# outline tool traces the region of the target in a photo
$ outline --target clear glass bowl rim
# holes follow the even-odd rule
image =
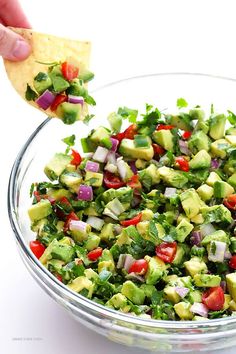
[[[227,325],[235,325],[236,330],[236,316],[222,318],[220,319],[213,319],[209,321],[173,321],[146,319],[133,316],[105,307],[72,291],[65,285],[56,279],[38,260],[32,253],[25,241],[18,224],[16,212],[16,205],[17,195],[16,182],[21,167],[21,163],[34,138],[49,124],[51,119],[47,118],[38,126],[28,139],[19,152],[12,167],[8,187],[8,196],[7,198],[9,219],[17,244],[20,248],[21,253],[25,256],[30,264],[32,269],[37,268],[37,270],[43,278],[46,277],[47,281],[57,294],[59,294],[65,299],[71,299],[74,304],[77,303],[112,321],[120,321],[148,328],[157,328],[183,330],[204,328],[207,331],[200,336],[210,336],[206,328],[216,327],[212,335],[217,332],[217,327],[219,329]],[[217,79],[225,81],[232,81],[236,83],[236,79],[231,78],[218,75],[190,72],[168,72],[166,73],[158,73],[139,75],[111,82],[94,89],[92,92],[97,92],[115,85],[133,80],[151,77],[162,77],[169,76],[178,77],[183,76],[192,77],[199,77],[213,79]],[[200,334],[192,334],[191,337],[196,338]],[[177,338],[185,335],[176,333]],[[229,327],[226,332],[229,336]],[[236,334],[233,328],[233,334]],[[224,334],[221,331],[221,336]]]

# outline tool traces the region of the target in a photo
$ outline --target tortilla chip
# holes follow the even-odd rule
[[[48,65],[44,65],[37,62],[46,63],[61,62],[65,61],[69,58],[73,59],[77,62],[79,67],[88,68],[89,64],[90,51],[91,47],[90,42],[73,40],[36,32],[32,31],[31,29],[11,28],[13,30],[29,42],[32,48],[32,51],[30,55],[26,60],[19,62],[13,62],[5,59],[4,62],[7,74],[13,86],[23,99],[25,100],[25,94],[28,83],[33,89],[33,78],[40,72],[48,73]],[[55,112],[53,112],[49,109],[45,110],[41,109],[34,101],[26,101],[31,105],[42,111],[50,117],[55,117]],[[84,104],[81,114],[81,119],[83,119],[87,113],[88,109],[86,104]]]

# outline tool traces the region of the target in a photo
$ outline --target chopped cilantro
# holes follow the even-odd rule
[[[117,113],[121,116],[124,118],[122,119],[129,119],[127,120],[131,123],[136,123],[137,115],[138,117],[138,111],[133,109],[131,109],[127,107],[123,107],[122,109],[120,106]]]
[[[93,114],[87,114],[84,119],[83,122],[84,124],[89,125],[87,124],[91,121],[90,120],[94,118],[96,116]]]
[[[30,86],[31,85],[27,84],[27,88],[25,93],[25,97],[27,101],[31,101],[31,100],[35,101],[37,99],[38,95]]]
[[[227,111],[229,115],[227,117],[228,121],[233,125],[235,125],[236,123],[236,116],[232,111],[228,110]]]
[[[187,107],[188,105],[187,101],[183,98],[179,98],[178,97],[177,102],[176,104],[179,109]]]

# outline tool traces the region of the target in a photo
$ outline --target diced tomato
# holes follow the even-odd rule
[[[56,274],[56,278],[61,282],[63,281],[63,279],[61,275],[60,274]]]
[[[219,286],[215,287],[210,288],[202,294],[202,301],[208,308],[209,309],[214,311],[218,311],[223,309],[224,303],[225,302],[224,293],[223,289]]]
[[[72,206],[68,199],[65,197],[63,197],[58,201],[61,207],[67,211],[68,209],[68,213],[63,211],[59,206],[56,206],[56,207],[55,211],[59,219],[65,220],[67,216],[72,210]]]
[[[172,125],[169,125],[159,124],[156,129],[157,131],[162,130],[170,130],[176,127]]]
[[[33,193],[36,200],[38,202],[42,199],[47,199],[49,200],[51,204],[54,204],[55,203],[55,199],[51,197],[50,197],[46,194],[41,194],[37,191],[34,191]]]
[[[128,273],[133,273],[133,272],[140,275],[143,275],[147,272],[148,268],[148,262],[144,259],[140,259],[135,261],[134,261],[130,267],[128,271]]]
[[[192,134],[192,132],[190,131],[184,131],[182,135],[182,138],[186,140],[190,138]]]
[[[104,175],[104,183],[107,188],[112,188],[117,189],[125,185],[125,183],[117,176],[108,171],[106,171]]]
[[[169,242],[164,242],[157,246],[155,251],[157,256],[165,262],[168,263],[172,263],[175,257],[177,249],[177,243],[175,242],[167,243]]]
[[[142,187],[142,186],[139,180],[139,176],[137,175],[133,175],[129,180],[127,183],[127,186],[131,187],[133,189],[141,189]]]
[[[233,254],[231,258],[230,259],[228,265],[229,263],[230,268],[234,269],[235,271],[236,269],[236,253],[234,256]]]
[[[63,231],[66,233],[69,229],[69,225],[71,220],[79,220],[78,216],[73,212],[72,212],[66,216],[65,225],[64,223]]]
[[[178,166],[180,170],[187,172],[189,171],[189,164],[188,160],[185,159],[187,158],[180,156],[178,157],[176,157],[175,161],[177,166]]]
[[[159,145],[154,143],[152,145],[154,150],[154,154],[157,155],[163,155],[165,151],[165,149]]]
[[[43,254],[46,248],[40,241],[36,240],[34,241],[30,241],[30,244],[29,245],[31,250],[35,256],[39,259]]]
[[[63,75],[66,80],[70,81],[78,77],[79,72],[79,68],[74,65],[73,64],[68,62],[65,62],[61,64],[61,70]]]
[[[80,165],[80,164],[82,160],[82,158],[80,154],[76,150],[72,149],[70,150],[72,150],[72,154],[71,155],[73,159],[72,159],[70,163],[73,165],[77,166]]]
[[[137,214],[134,218],[133,216],[133,218],[128,220],[124,220],[120,222],[122,226],[127,227],[131,225],[136,225],[141,221],[142,213]]]
[[[124,138],[129,139],[134,139],[134,137],[137,133],[137,125],[135,124],[133,124],[129,126],[124,132]]]
[[[102,255],[103,249],[100,247],[97,248],[91,251],[87,254],[88,259],[91,261],[95,261]]]
[[[117,134],[112,136],[112,138],[113,138],[119,141],[120,143],[125,137],[125,136],[124,132],[120,132],[122,133],[117,133]]]
[[[39,192],[38,191],[34,191],[33,194],[37,202],[39,202],[42,198]]]
[[[231,194],[233,195],[230,195],[226,198],[225,198],[223,202],[225,206],[229,209],[236,210],[236,194]]]
[[[58,94],[55,98],[53,102],[50,107],[51,111],[56,111],[56,110],[59,105],[60,104],[67,101],[67,97],[66,95]]]

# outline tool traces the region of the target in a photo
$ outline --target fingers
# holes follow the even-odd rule
[[[21,37],[12,31],[0,24],[0,55],[1,55],[6,59],[12,60],[13,61],[17,61],[26,59],[30,53],[31,49],[29,44]]]
[[[3,23],[8,26],[18,27],[27,28],[31,28],[31,26],[19,3],[18,0],[0,0],[0,16]]]

